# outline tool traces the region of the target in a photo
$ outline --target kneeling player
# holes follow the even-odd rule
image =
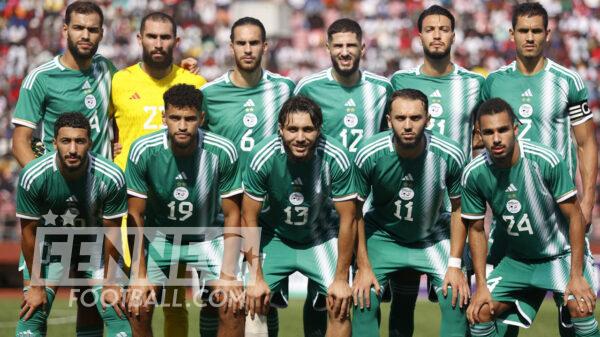
[[[256,314],[266,314],[271,294],[279,290],[290,274],[299,271],[319,286],[319,292],[327,296],[328,325],[327,336],[350,336],[349,308],[351,292],[348,282],[349,267],[352,255],[355,229],[355,204],[356,192],[353,179],[353,166],[342,144],[321,134],[322,116],[321,109],[308,98],[298,96],[288,100],[283,106],[279,114],[279,134],[268,137],[256,146],[250,155],[243,174],[244,194],[242,209],[243,225],[250,228],[263,227],[260,239],[261,263],[254,256],[250,283],[247,289],[247,307],[252,317]],[[339,215],[339,228],[330,218],[332,203]],[[268,200],[268,208],[261,212],[262,203]]]
[[[562,293],[563,303],[570,312],[576,336],[600,336],[597,323],[593,315],[598,287],[592,258],[584,253],[584,226],[575,188],[565,162],[557,152],[538,143],[517,139],[516,117],[509,104],[498,98],[493,98],[482,104],[478,111],[479,132],[485,146],[486,151],[475,159],[464,169],[463,180],[462,216],[469,226],[469,238],[477,282],[477,290],[467,312],[471,327],[472,336],[497,336],[494,319],[502,319],[506,323],[524,327],[530,326],[547,291]],[[500,220],[496,227],[507,235],[507,254],[486,279],[485,269],[487,246],[483,224],[486,203],[490,205],[496,219]],[[515,312],[519,321],[507,321],[506,317]]]
[[[130,150],[126,171],[129,199],[128,225],[142,228],[150,241],[132,255],[132,274],[133,284],[128,291],[128,309],[132,315],[131,324],[136,336],[152,336],[151,323],[152,313],[151,296],[170,281],[166,275],[180,264],[190,264],[194,269],[206,271],[207,279],[232,280],[235,269],[226,270],[223,261],[231,261],[228,256],[239,255],[239,248],[228,249],[228,241],[222,236],[211,238],[206,228],[220,226],[217,217],[219,210],[223,211],[225,228],[239,228],[241,184],[237,163],[237,153],[232,143],[224,138],[199,129],[203,117],[199,111],[202,101],[202,93],[191,85],[177,84],[163,94],[165,108],[164,121],[167,128],[142,137],[134,142]],[[232,303],[208,301],[214,306],[205,306],[201,311],[202,315],[215,315],[218,306],[219,326],[219,336],[243,336],[244,314],[237,315]],[[182,238],[175,241],[173,236],[161,234],[161,228],[185,228],[186,235],[192,234],[196,243],[187,246]],[[237,298],[241,298],[241,284],[235,288]],[[153,233],[155,237],[149,237],[148,233]],[[220,288],[215,293],[223,293]]]
[[[89,152],[91,145],[90,126],[86,117],[79,113],[63,113],[54,124],[54,146],[56,150],[32,161],[23,168],[19,180],[17,198],[17,216],[21,219],[22,235],[22,251],[27,267],[24,271],[24,280],[31,279],[31,286],[24,289],[24,300],[15,336],[41,337],[46,335],[46,322],[49,315],[59,281],[68,275],[70,271],[80,263],[91,265],[79,277],[101,279],[105,278],[104,267],[108,265],[108,257],[114,254],[115,247],[107,241],[102,255],[102,246],[91,245],[98,249],[87,253],[93,261],[73,260],[66,266],[58,262],[42,263],[40,270],[41,274],[31,272],[34,265],[34,251],[37,227],[71,227],[111,227],[116,229],[117,236],[122,217],[126,212],[126,188],[123,174],[117,166],[103,158]],[[121,288],[96,286],[92,288],[96,306],[107,327],[109,337],[131,336],[131,330],[126,317],[121,311],[120,298]],[[116,304],[104,311],[101,297],[106,297],[111,292],[109,302]],[[83,331],[86,327],[78,327],[78,334],[102,334],[101,331]],[[82,247],[76,243],[72,249],[79,251]],[[51,243],[44,242],[45,247]]]
[[[387,117],[391,129],[373,136],[361,147],[356,157],[359,197],[362,201],[372,192],[372,206],[358,223],[357,273],[354,282],[355,307],[353,325],[353,336],[379,336],[379,320],[377,315],[380,304],[379,285],[386,284],[392,274],[401,269],[412,269],[429,275],[438,295],[442,318],[440,336],[465,336],[467,324],[462,308],[468,301],[469,291],[466,279],[461,269],[461,258],[467,231],[460,220],[460,179],[464,160],[464,156],[456,143],[447,138],[424,130],[429,121],[427,97],[420,91],[413,89],[402,89],[392,94],[390,111]],[[442,204],[449,194],[453,212],[446,211]],[[372,296],[373,287],[378,296]]]

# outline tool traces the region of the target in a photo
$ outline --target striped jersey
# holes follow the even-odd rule
[[[461,151],[470,158],[471,150],[471,142],[473,123],[473,115],[480,102],[481,88],[485,79],[482,75],[467,70],[453,63],[454,70],[445,76],[429,76],[421,72],[421,66],[410,70],[400,70],[392,75],[391,82],[394,90],[409,88],[420,90],[428,97],[429,111],[431,118],[428,128],[455,141],[460,145]]]
[[[80,112],[90,121],[92,146],[91,151],[110,159],[112,155],[112,150],[109,120],[110,110],[111,79],[116,70],[112,62],[97,53],[93,58],[91,68],[84,70],[74,70],[64,66],[60,62],[60,55],[30,72],[23,81],[12,121],[16,125],[20,125],[35,129],[40,125],[41,137],[47,151],[53,151],[54,124],[61,114],[67,112]]]
[[[575,177],[576,163],[576,155],[570,133],[571,127],[578,125],[592,118],[592,114],[587,104],[588,96],[587,89],[579,74],[560,65],[547,58],[544,69],[532,75],[524,75],[518,70],[516,61],[493,72],[488,76],[482,90],[483,99],[495,97],[502,98],[510,104],[522,124],[519,128],[519,139],[538,142],[557,150],[567,162],[571,175]]]
[[[396,151],[393,131],[389,130],[380,133],[368,140],[358,152],[355,161],[357,168],[357,179],[359,198],[363,200],[372,192],[371,208],[365,213],[365,225],[370,228],[384,230],[402,244],[419,245],[433,243],[449,237],[449,228],[450,214],[443,204],[447,197],[460,199],[461,193],[460,181],[465,158],[457,143],[446,137],[426,131],[424,135],[426,142],[425,150],[417,158],[405,159],[399,157]]]
[[[246,88],[238,87],[230,80],[230,71],[200,88],[204,95],[202,109],[205,113],[205,127],[210,131],[227,138],[234,143],[240,157],[240,164],[243,168],[249,152],[264,138],[276,133],[278,115],[281,108],[293,92],[294,84],[292,80],[263,69],[263,75],[261,81],[254,87]]]
[[[199,129],[197,148],[191,156],[177,157],[172,152],[167,129],[163,129],[144,136],[135,141],[131,147],[126,169],[127,193],[131,196],[146,199],[145,227],[217,227],[223,224],[217,221],[221,198],[226,198],[242,193],[240,176],[239,176],[237,151],[231,142],[225,138]]]
[[[115,163],[124,170],[127,161],[129,150],[133,141],[142,136],[163,128],[163,119],[164,107],[163,94],[172,86],[178,84],[189,84],[198,88],[207,82],[203,77],[192,73],[176,65],[172,66],[171,72],[161,79],[155,79],[144,71],[139,63],[118,71],[114,76],[111,95],[114,111],[114,117],[117,127],[116,138],[122,146],[122,151],[114,159]]]
[[[506,232],[507,248],[507,255],[516,259],[543,259],[560,255],[571,251],[568,237],[569,225],[557,204],[570,198],[577,193],[566,163],[559,153],[539,143],[523,140],[517,142],[520,152],[520,159],[511,168],[499,168],[494,165],[490,156],[485,152],[470,162],[465,168],[462,179],[463,190],[462,201],[462,217],[468,219],[483,219],[485,215],[486,203],[490,205],[496,221],[496,226]]]
[[[356,198],[356,191],[353,174],[353,166],[344,147],[329,136],[322,135],[317,139],[315,151],[311,159],[301,162],[296,162],[289,158],[281,138],[277,134],[263,139],[250,154],[243,175],[244,192],[251,198],[261,202],[268,200],[268,207],[262,211],[258,219],[263,231],[268,235],[276,235],[286,241],[298,244],[311,245],[324,242],[337,236],[338,223],[331,218],[332,202],[350,200]]]
[[[332,67],[302,79],[294,91],[294,95],[300,95],[308,97],[321,107],[323,115],[322,132],[327,135],[336,139],[346,147],[353,158],[362,142],[380,131],[386,125],[384,120],[388,101],[392,93],[391,83],[384,77],[379,76],[367,71],[361,71],[361,79],[356,85],[349,87],[342,86],[332,75]]]
[[[80,178],[73,181],[65,179],[58,168],[57,152],[51,152],[33,160],[24,167],[19,176],[16,207],[18,217],[22,219],[40,220],[40,226],[77,227],[92,227],[103,226],[102,220],[119,218],[127,214],[127,199],[125,180],[122,171],[113,163],[99,156],[89,153],[86,173]]]

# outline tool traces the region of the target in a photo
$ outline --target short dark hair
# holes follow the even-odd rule
[[[428,114],[428,98],[424,93],[419,90],[410,88],[402,89],[394,91],[390,99],[390,108],[392,103],[397,99],[401,99],[416,100],[422,102],[426,114]],[[391,111],[389,108],[388,111]]]
[[[279,126],[284,126],[288,118],[291,114],[299,112],[303,112],[308,113],[313,124],[316,129],[320,130],[322,125],[323,118],[322,113],[320,106],[310,99],[304,96],[295,96],[288,99],[283,105],[279,113],[278,120]]]
[[[88,120],[82,113],[78,112],[68,112],[60,115],[56,121],[54,125],[54,138],[58,137],[59,130],[64,127],[78,128],[86,130],[88,138],[91,138],[91,129],[90,124]]]
[[[145,26],[146,21],[150,20],[151,21],[168,22],[171,24],[172,28],[173,36],[176,37],[177,35],[177,27],[173,17],[165,13],[159,12],[151,12],[143,17],[141,21],[140,28],[140,33],[143,34]]]
[[[233,26],[231,27],[230,38],[231,42],[235,41],[234,40],[234,31],[238,26],[249,25],[253,25],[259,27],[259,28],[261,32],[261,38],[262,42],[266,42],[266,31],[264,26],[262,22],[259,20],[255,18],[251,17],[243,17],[234,22]]]
[[[487,100],[480,105],[477,111],[476,117],[476,121],[480,123],[481,116],[486,115],[492,115],[504,112],[508,113],[510,117],[514,124],[518,120],[512,108],[509,103],[504,100],[500,98],[495,97]]]
[[[88,1],[76,1],[71,4],[67,6],[65,14],[64,23],[67,25],[69,25],[71,21],[71,13],[87,14],[96,13],[100,16],[100,24],[102,27],[104,18],[103,13],[100,7],[95,3]]]
[[[168,105],[178,108],[187,108],[185,107],[195,108],[199,112],[201,111],[201,107],[203,98],[202,92],[191,85],[185,84],[178,84],[169,88],[163,95],[165,111],[167,110]]]
[[[359,24],[355,21],[351,19],[347,18],[343,18],[335,21],[328,27],[327,33],[328,41],[331,41],[333,35],[337,33],[350,32],[355,33],[359,41],[362,41],[362,30]]]
[[[541,4],[537,2],[531,3],[523,3],[515,5],[513,9],[512,18],[512,27],[515,28],[517,23],[518,18],[523,16],[526,17],[542,16],[544,28],[547,29],[548,27],[548,14],[545,8]]]
[[[452,32],[455,28],[455,19],[451,12],[447,9],[438,5],[432,5],[426,9],[419,15],[418,20],[418,31],[422,33],[422,26],[424,19],[428,16],[433,15],[437,15],[446,16],[450,20]]]

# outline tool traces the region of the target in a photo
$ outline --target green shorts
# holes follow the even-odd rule
[[[562,296],[569,280],[571,254],[566,254],[555,258],[535,263],[518,261],[507,256],[500,263],[490,274],[487,279],[487,285],[494,301],[509,302],[515,304],[514,308],[508,310],[497,318],[505,322],[504,323],[526,328],[530,326],[534,319],[547,291],[551,291]],[[596,294],[598,290],[598,281],[592,258],[587,254],[584,258],[583,271],[584,277]]]
[[[76,268],[77,273],[76,277],[88,279],[101,280],[104,278],[104,261],[102,252],[99,252],[78,258],[72,258],[70,262],[62,261],[66,257],[43,258],[40,265],[40,278],[45,281],[47,285],[60,285],[61,280],[65,280],[70,277],[70,273]],[[22,252],[20,257],[18,270],[23,272],[23,279],[27,281],[31,279],[30,272],[27,267]]]
[[[263,277],[273,293],[279,292],[287,281],[287,277],[297,271],[313,281],[319,293],[326,295],[328,288],[334,280],[338,255],[337,238],[333,238],[323,243],[312,246],[299,247],[286,244],[277,235],[262,238],[261,249],[263,256]],[[313,300],[313,304],[316,309],[315,303],[317,296]]]

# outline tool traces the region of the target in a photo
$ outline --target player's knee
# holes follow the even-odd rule
[[[130,327],[132,331],[134,337],[152,337],[152,330],[151,326],[152,320],[152,311],[148,312],[142,309],[140,312],[139,316],[130,317],[129,321]]]
[[[570,299],[567,303],[567,308],[571,318],[583,318],[588,317],[591,315],[587,310],[581,311],[580,311],[576,300],[574,299]],[[586,305],[582,303],[583,308],[587,308],[587,306]]]

